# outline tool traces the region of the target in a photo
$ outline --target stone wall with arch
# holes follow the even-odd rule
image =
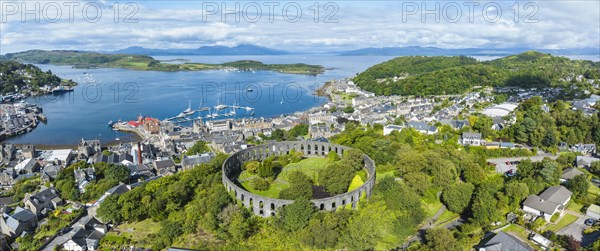
[[[331,150],[341,156],[349,147],[327,143],[308,141],[285,141],[266,144],[252,147],[239,151],[228,158],[224,163],[222,169],[222,180],[225,187],[237,200],[241,201],[244,206],[250,209],[256,215],[264,217],[274,216],[279,208],[284,207],[294,202],[293,200],[286,200],[266,197],[251,193],[240,187],[234,182],[242,171],[241,167],[244,162],[255,160],[261,161],[270,156],[288,154],[290,150],[294,149],[303,153],[305,157],[325,157]],[[361,186],[353,191],[326,198],[311,200],[317,209],[331,211],[351,204],[353,209],[357,208],[359,200],[363,194],[368,198],[371,194],[375,183],[375,162],[365,154],[364,157],[365,169],[367,173],[367,181]]]

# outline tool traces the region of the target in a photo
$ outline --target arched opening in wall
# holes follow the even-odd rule
[[[244,194],[241,194],[241,201],[243,202],[245,198]]]
[[[362,196],[363,191],[361,191],[363,190],[359,191],[358,198],[359,200]]]
[[[264,215],[264,214],[263,210],[260,210],[259,213],[260,215]]]
[[[324,210],[325,208],[323,203],[321,203],[320,206],[320,210]]]
[[[234,194],[237,199],[237,190],[234,190]]]
[[[332,209],[335,209],[336,208],[336,204],[334,201],[332,204]]]
[[[308,145],[307,146],[307,151],[308,155],[311,155],[311,149],[312,149],[310,144]]]
[[[275,213],[273,212],[271,212],[271,216],[275,216]]]
[[[354,194],[351,198],[351,202],[354,202]]]
[[[272,203],[270,205],[271,210],[275,210],[275,205],[276,204]]]
[[[314,155],[319,155],[320,153],[319,152],[319,148],[317,144],[315,144],[313,148],[314,150]]]
[[[249,199],[249,205],[252,209],[253,205],[253,199],[251,196]]]
[[[262,209],[264,205],[263,201],[260,201],[259,204],[259,208],[261,208]]]
[[[325,153],[325,147],[323,144],[321,147],[321,155],[325,155],[328,153]]]
[[[344,200],[346,199],[342,200],[342,206],[345,206],[346,204],[346,200]]]

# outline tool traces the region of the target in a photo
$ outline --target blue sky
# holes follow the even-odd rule
[[[141,46],[151,48],[195,48],[207,45],[227,45],[252,44],[279,49],[299,51],[323,51],[352,49],[368,47],[417,46],[431,46],[445,48],[499,48],[522,47],[546,49],[600,47],[600,1],[549,1],[539,2],[513,1],[480,2],[448,1],[278,1],[127,1],[123,2],[107,1],[81,1],[71,8],[74,14],[69,15],[69,6],[75,1],[2,1],[2,12],[0,16],[0,52],[5,53],[33,49],[115,50],[132,46]],[[35,10],[38,14],[25,13],[24,8]],[[102,16],[95,16],[96,8],[101,8]],[[125,22],[129,13],[132,22]],[[87,17],[82,13],[87,9]],[[319,9],[318,16],[314,10]],[[60,8],[60,19],[57,14]]]

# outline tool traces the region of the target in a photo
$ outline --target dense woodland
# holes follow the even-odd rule
[[[13,61],[0,61],[0,94],[13,93],[26,87],[31,90],[36,90],[45,85],[54,86],[61,84],[62,80],[49,70],[45,72],[39,68],[31,64],[24,64]],[[75,83],[70,82],[71,84]]]
[[[599,80],[600,72],[600,63],[581,60],[573,60],[563,57],[554,56],[532,51],[485,62],[480,62],[473,58],[461,56],[449,57],[429,57],[417,56],[401,57],[373,66],[356,76],[354,80],[359,87],[379,95],[432,95],[461,94],[475,86],[488,86],[499,87],[504,86],[533,87],[565,86],[571,82],[565,80],[580,75],[588,79]]]

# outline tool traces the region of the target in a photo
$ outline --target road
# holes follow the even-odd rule
[[[502,158],[498,158],[488,159],[487,161],[488,163],[492,163],[496,165],[496,172],[503,174],[510,170],[516,171],[517,169],[516,165],[509,165],[505,164],[508,162],[521,161],[527,159],[531,159],[532,162],[536,162],[541,161],[545,158],[547,157],[553,159],[555,159],[559,156],[546,153],[542,153],[544,154],[539,154],[535,156],[527,157],[518,157]]]

